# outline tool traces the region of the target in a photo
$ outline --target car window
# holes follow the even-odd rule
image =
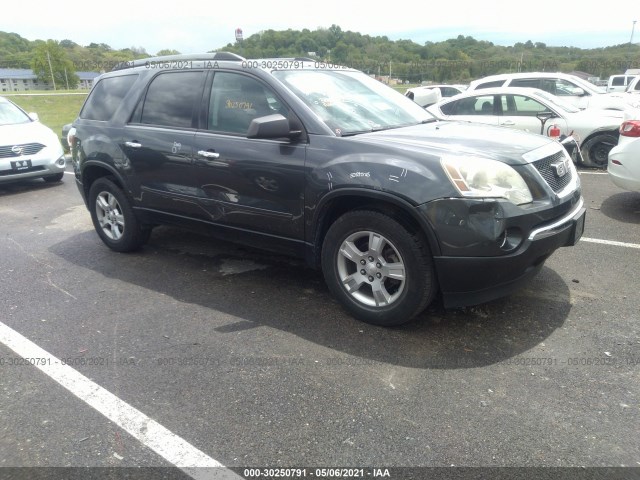
[[[614,76],[613,78],[612,76],[611,85],[614,86],[624,86],[625,84],[626,77],[620,76]]]
[[[101,79],[93,88],[79,115],[82,118],[90,120],[109,121],[117,109],[137,78],[137,75],[123,75]]]
[[[555,84],[556,92],[549,92],[558,96],[575,96],[578,94],[578,90],[584,90],[583,88],[569,81],[562,79],[555,79]]]
[[[28,123],[32,121],[25,112],[12,103],[4,99],[0,98],[0,125],[8,125],[15,124]]]
[[[494,115],[494,95],[484,95],[482,96],[465,98],[452,102],[456,104],[452,111],[453,111],[452,115]]]
[[[431,120],[431,115],[413,101],[378,81],[361,72],[336,70],[301,70],[276,70],[272,74],[282,82],[295,94],[338,136],[348,135],[412,125]]]
[[[505,82],[505,80],[500,80],[496,81],[491,81],[479,84],[476,87],[476,89],[481,89],[499,87],[503,86]]]
[[[549,110],[545,105],[527,96],[521,95],[502,95],[502,106],[503,114],[511,116],[531,116],[535,117],[540,112]]]
[[[543,88],[540,84],[540,79],[516,79],[512,80],[509,86],[512,87],[535,88]]]
[[[192,128],[194,106],[198,97],[201,98],[201,91],[200,86],[202,79],[202,72],[193,71],[162,73],[152,80],[143,101],[141,109],[140,123],[154,125],[182,128]]]
[[[208,130],[245,134],[252,120],[259,117],[279,113],[287,117],[288,110],[273,92],[256,79],[240,74],[225,72],[215,73],[210,97],[207,127]]]

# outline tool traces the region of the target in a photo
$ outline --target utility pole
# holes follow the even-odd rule
[[[633,20],[632,24],[632,28],[630,40],[629,45],[629,62],[628,69],[632,68],[633,58],[633,40],[635,27],[637,20]]]
[[[55,78],[54,78],[50,56],[48,50],[47,51],[47,58],[50,70],[51,77],[53,85],[53,89],[56,90]]]

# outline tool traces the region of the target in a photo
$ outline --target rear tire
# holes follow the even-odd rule
[[[327,286],[353,316],[367,323],[384,326],[402,325],[424,310],[433,299],[438,289],[430,251],[423,235],[411,233],[401,224],[387,215],[372,211],[353,211],[343,215],[332,224],[325,237],[322,249],[322,268]]]
[[[129,252],[139,249],[148,239],[151,230],[145,231],[137,218],[125,193],[112,181],[105,177],[97,179],[92,185],[89,192],[88,203],[94,227],[102,240],[110,249],[120,252]]]

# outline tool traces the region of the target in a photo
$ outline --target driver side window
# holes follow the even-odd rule
[[[227,72],[220,72],[215,74],[210,96],[207,129],[213,131],[245,135],[252,119],[277,113],[287,116],[287,110],[279,101],[273,92],[256,79],[245,75]]]

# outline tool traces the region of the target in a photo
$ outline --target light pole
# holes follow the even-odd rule
[[[630,40],[629,45],[629,64],[628,68],[630,69],[632,67],[633,59],[633,39],[634,35],[635,27],[637,20],[633,20],[632,24],[632,28]]]

